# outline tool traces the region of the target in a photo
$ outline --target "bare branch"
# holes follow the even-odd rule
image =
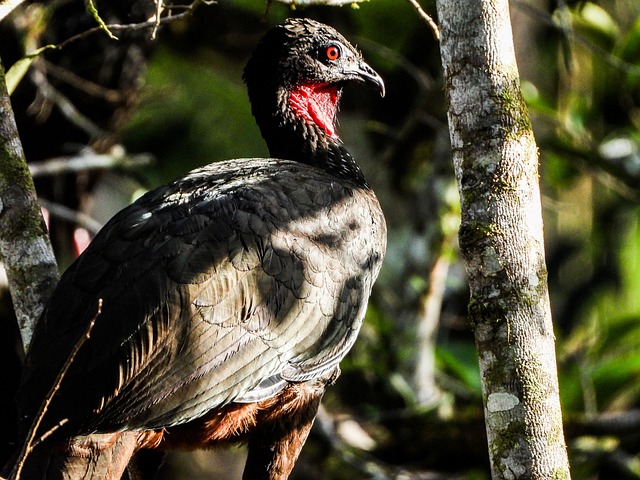
[[[32,108],[42,109],[42,105],[46,105],[48,102],[58,107],[61,113],[80,129],[93,138],[102,138],[108,136],[107,132],[102,129],[86,116],[81,113],[69,99],[49,83],[46,76],[41,69],[33,69],[32,77],[34,82],[38,87],[38,92],[41,96],[40,101],[40,106]]]
[[[102,310],[102,299],[98,299],[97,312],[91,320],[84,334],[78,340],[71,351],[61,370],[58,374],[55,381],[44,400],[31,426],[25,442],[22,448],[16,464],[14,479],[19,480],[21,472],[27,457],[33,450],[38,443],[42,441],[42,438],[36,440],[35,436],[45,414],[53,398],[59,389],[62,381],[80,349],[89,338],[96,321]],[[54,428],[55,430],[67,422],[61,421]],[[45,433],[47,437],[53,433],[52,429]]]
[[[293,8],[298,7],[306,7],[319,5],[326,6],[343,6],[348,5],[357,6],[358,3],[364,2],[369,0],[274,0],[275,2],[287,5]]]
[[[92,217],[82,212],[77,211],[58,203],[48,201],[44,199],[40,198],[39,201],[43,208],[47,209],[51,215],[70,222],[89,231],[93,235],[97,234],[103,225]]]
[[[439,327],[441,310],[450,263],[450,255],[445,246],[451,240],[447,239],[442,242],[440,254],[434,263],[429,276],[429,289],[421,299],[417,322],[416,340],[417,352],[414,375],[414,379],[417,399],[420,404],[433,405],[437,403],[441,394],[435,382],[435,338]]]
[[[33,177],[39,177],[94,170],[123,168],[124,169],[135,169],[152,164],[154,160],[153,156],[148,154],[143,154],[129,155],[117,149],[112,150],[110,154],[98,154],[89,149],[81,150],[79,155],[71,157],[58,157],[40,162],[30,162],[29,169]]]
[[[121,91],[116,89],[112,89],[91,81],[76,74],[70,70],[50,62],[44,61],[44,67],[48,75],[62,81],[80,91],[94,97],[100,98],[108,102],[113,103],[121,102],[125,94]]]
[[[439,40],[440,36],[439,28],[431,16],[426,13],[418,2],[417,0],[408,0],[410,4],[414,7],[417,12],[429,26],[431,28],[433,33],[436,40]]]
[[[160,18],[138,23],[126,24],[107,24],[106,27],[111,31],[133,31],[154,28],[158,25],[173,23],[180,20],[190,17],[197,8],[203,4],[208,5],[216,3],[208,0],[194,0],[191,4],[183,6],[178,6],[173,8],[179,8],[183,7],[185,11],[175,14],[169,14],[165,17]],[[102,27],[94,27],[72,37],[54,46],[60,50],[69,44],[84,38],[90,35],[103,30]]]
[[[161,17],[163,1],[157,0],[158,4],[157,12],[152,19],[144,22],[125,24],[105,24],[98,15],[100,25],[89,29],[72,36],[57,44],[52,44],[44,46],[34,52],[28,54],[23,58],[30,58],[43,52],[48,49],[61,49],[72,43],[85,38],[95,33],[102,31],[107,31],[112,38],[118,40],[111,32],[122,31],[135,31],[147,29],[152,29],[152,38],[154,38],[159,26],[165,24],[173,23],[190,17],[199,6],[216,4],[216,0],[194,0],[191,4],[185,5],[172,5],[167,16]],[[9,13],[9,11],[24,0],[0,0],[0,20]],[[170,13],[176,9],[183,10],[179,13]],[[91,0],[86,1],[91,5]],[[348,3],[355,3],[352,0]],[[7,7],[9,10],[5,11]]]
[[[87,11],[94,19],[98,24],[101,30],[103,30],[110,38],[114,40],[119,40],[109,29],[99,14],[93,0],[85,0],[85,6]]]
[[[68,418],[64,418],[57,423],[46,432],[44,434],[40,435],[38,439],[35,440],[32,446],[32,450],[34,448],[41,443],[51,436],[56,431],[67,423],[68,423],[69,419]]]
[[[155,24],[152,31],[151,38],[155,40],[157,33],[160,23],[161,15],[163,8],[164,4],[164,0],[155,0],[156,6],[156,10],[154,20],[155,20]]]

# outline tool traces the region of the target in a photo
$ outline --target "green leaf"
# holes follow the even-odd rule
[[[607,11],[595,3],[587,2],[582,7],[580,10],[580,18],[583,23],[583,25],[608,37],[614,38],[618,36],[620,29],[616,22]]]
[[[477,356],[476,350],[473,344],[460,342],[451,342],[446,345],[438,346],[436,350],[436,356],[441,368],[445,369],[456,377],[472,390],[476,392],[481,392],[481,382]]]
[[[56,48],[54,45],[46,45],[25,56],[12,65],[10,69],[6,73],[6,83],[9,95],[11,95],[15,90],[33,62],[40,54],[46,50]]]

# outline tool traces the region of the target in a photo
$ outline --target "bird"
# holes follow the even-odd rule
[[[372,87],[384,96],[384,81],[351,43],[330,26],[305,18],[291,18],[267,31],[254,50],[243,72],[253,116],[267,145],[270,157],[227,160],[201,167],[147,193],[112,217],[62,276],[37,323],[27,355],[17,398],[23,439],[35,438],[34,446],[13,465],[10,478],[57,478],[55,456],[84,458],[125,438],[135,438],[128,455],[142,448],[207,448],[242,443],[249,444],[243,479],[287,479],[311,428],[325,389],[338,379],[339,365],[356,340],[386,249],[386,223],[380,204],[362,172],[341,141],[337,129],[337,112],[344,87],[350,84]],[[90,438],[98,434],[107,439],[84,449],[72,446],[71,438]],[[107,478],[84,465],[76,478]],[[120,478],[122,471],[111,465],[113,478]]]

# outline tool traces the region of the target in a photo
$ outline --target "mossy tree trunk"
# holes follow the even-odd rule
[[[36,196],[34,185],[25,160],[6,86],[4,69],[0,60],[0,257],[5,267],[12,299],[24,346],[28,347],[36,321],[58,280],[58,269],[46,228]]]
[[[441,32],[441,47],[454,166],[461,198],[462,215],[459,240],[469,279],[470,291],[469,317],[474,330],[482,377],[485,418],[493,479],[570,479],[560,408],[553,329],[548,294],[538,173],[538,154],[527,110],[521,95],[510,22],[508,0],[436,0]]]

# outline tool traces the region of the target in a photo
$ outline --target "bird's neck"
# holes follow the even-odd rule
[[[336,131],[336,116],[342,89],[335,86],[316,84],[299,86],[288,89],[280,89],[270,111],[275,113],[257,119],[262,133],[272,157],[292,160],[318,167],[337,177],[346,179],[366,187],[366,182],[360,169],[342,143]]]

